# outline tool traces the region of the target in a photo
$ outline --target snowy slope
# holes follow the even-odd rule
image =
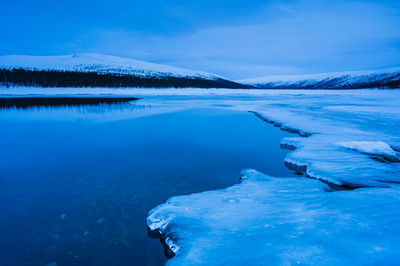
[[[400,67],[388,69],[363,71],[339,72],[326,73],[306,75],[278,76],[270,76],[236,81],[245,84],[252,85],[259,88],[276,89],[351,89],[362,88],[385,87],[399,87],[400,81]]]
[[[72,71],[105,73],[120,74],[126,74],[140,76],[174,77],[185,77],[211,79],[215,79],[222,78],[209,73],[184,69],[142,61],[132,59],[106,55],[94,54],[80,54],[78,55],[50,56],[36,56],[14,55],[0,56],[0,68],[12,69],[15,68],[20,68],[32,70],[49,70]]]

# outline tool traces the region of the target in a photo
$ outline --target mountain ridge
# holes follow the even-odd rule
[[[8,55],[0,56],[0,68],[5,68],[9,69],[16,68],[40,70],[73,71],[106,73],[121,74],[127,74],[143,76],[147,75],[170,76],[180,76],[210,78],[224,78],[213,74],[201,71],[191,70],[139,60],[108,55],[89,53],[83,53],[83,54],[48,56],[13,55]]]
[[[67,87],[189,87],[212,88],[250,88],[253,86],[240,84],[217,75],[205,72],[185,69],[127,58],[123,58],[109,55],[91,54],[82,54],[78,55],[48,56],[36,56],[12,55],[0,56],[0,86],[6,86]]]
[[[336,72],[300,75],[270,76],[250,79],[238,80],[236,82],[253,86],[257,88],[266,89],[350,89],[373,88],[400,88],[400,67],[394,67],[396,68],[360,71]]]
[[[186,69],[127,58],[101,54],[86,53],[73,55],[44,56],[10,55],[0,56],[0,86],[63,87],[170,87],[180,88],[187,87],[212,88],[232,88],[283,89],[350,89],[373,88],[400,88],[400,67],[384,69],[360,71],[332,72],[315,74],[299,75],[271,76],[233,81],[229,79],[207,72]]]

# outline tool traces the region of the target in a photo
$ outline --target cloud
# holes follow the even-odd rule
[[[118,19],[109,14],[101,23],[86,23],[80,31],[63,30],[67,37],[55,35],[52,41],[46,41],[45,36],[41,42],[41,53],[67,53],[94,52],[126,56],[138,59],[212,72],[234,79],[238,79],[269,75],[288,74],[296,74],[390,67],[398,64],[400,56],[400,4],[395,1],[315,1],[311,0],[275,1],[247,1],[242,0],[230,1],[225,0],[215,1],[208,0],[203,2],[193,1],[180,2],[175,1],[155,6],[152,13],[150,6],[156,5],[159,0],[139,7],[144,9],[132,13],[132,22],[128,12],[121,11],[118,18],[118,10],[114,5],[110,11],[116,12]],[[33,43],[18,41],[19,49],[23,50],[25,43]],[[99,19],[104,9],[93,18]],[[34,45],[30,51],[40,51]],[[99,9],[106,4],[101,1]],[[90,15],[83,21],[89,21]],[[84,13],[81,9],[78,14]]]
[[[337,71],[391,66],[399,61],[400,21],[398,15],[391,9],[376,3],[348,2],[337,4],[314,5],[300,2],[296,4],[276,5],[272,8],[285,15],[267,19],[267,22],[241,26],[224,26],[204,28],[193,33],[175,36],[144,36],[136,32],[102,32],[93,44],[98,51],[114,52],[119,50],[119,54],[178,66],[214,72],[232,78],[244,78],[262,75],[291,74],[307,73],[325,71]],[[107,42],[108,48],[104,48]]]

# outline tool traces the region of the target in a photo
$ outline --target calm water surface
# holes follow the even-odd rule
[[[211,109],[191,110],[112,121],[100,119],[102,112],[96,114],[96,119],[85,119],[85,112],[75,119],[75,107],[48,107],[40,109],[2,109],[0,113],[0,265],[162,265],[166,260],[160,240],[147,237],[146,218],[148,211],[173,195],[188,194],[212,189],[223,188],[238,182],[239,171],[244,168],[253,168],[275,176],[293,176],[292,172],[284,167],[285,151],[279,148],[280,138],[290,135],[260,120],[250,113]],[[112,109],[104,106],[108,118],[121,107],[114,105]],[[134,108],[127,112],[137,112]],[[81,106],[80,111],[86,108]]]

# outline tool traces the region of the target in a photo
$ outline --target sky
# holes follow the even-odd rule
[[[308,74],[326,72],[388,68],[400,66],[400,0],[363,1],[341,0],[285,0],[281,1],[235,0],[142,0],[115,0],[111,1],[97,0],[35,0],[1,0],[0,17],[0,55],[13,54],[38,55],[58,55],[88,53],[96,53],[113,55],[215,73],[231,79],[240,79],[274,75]]]

